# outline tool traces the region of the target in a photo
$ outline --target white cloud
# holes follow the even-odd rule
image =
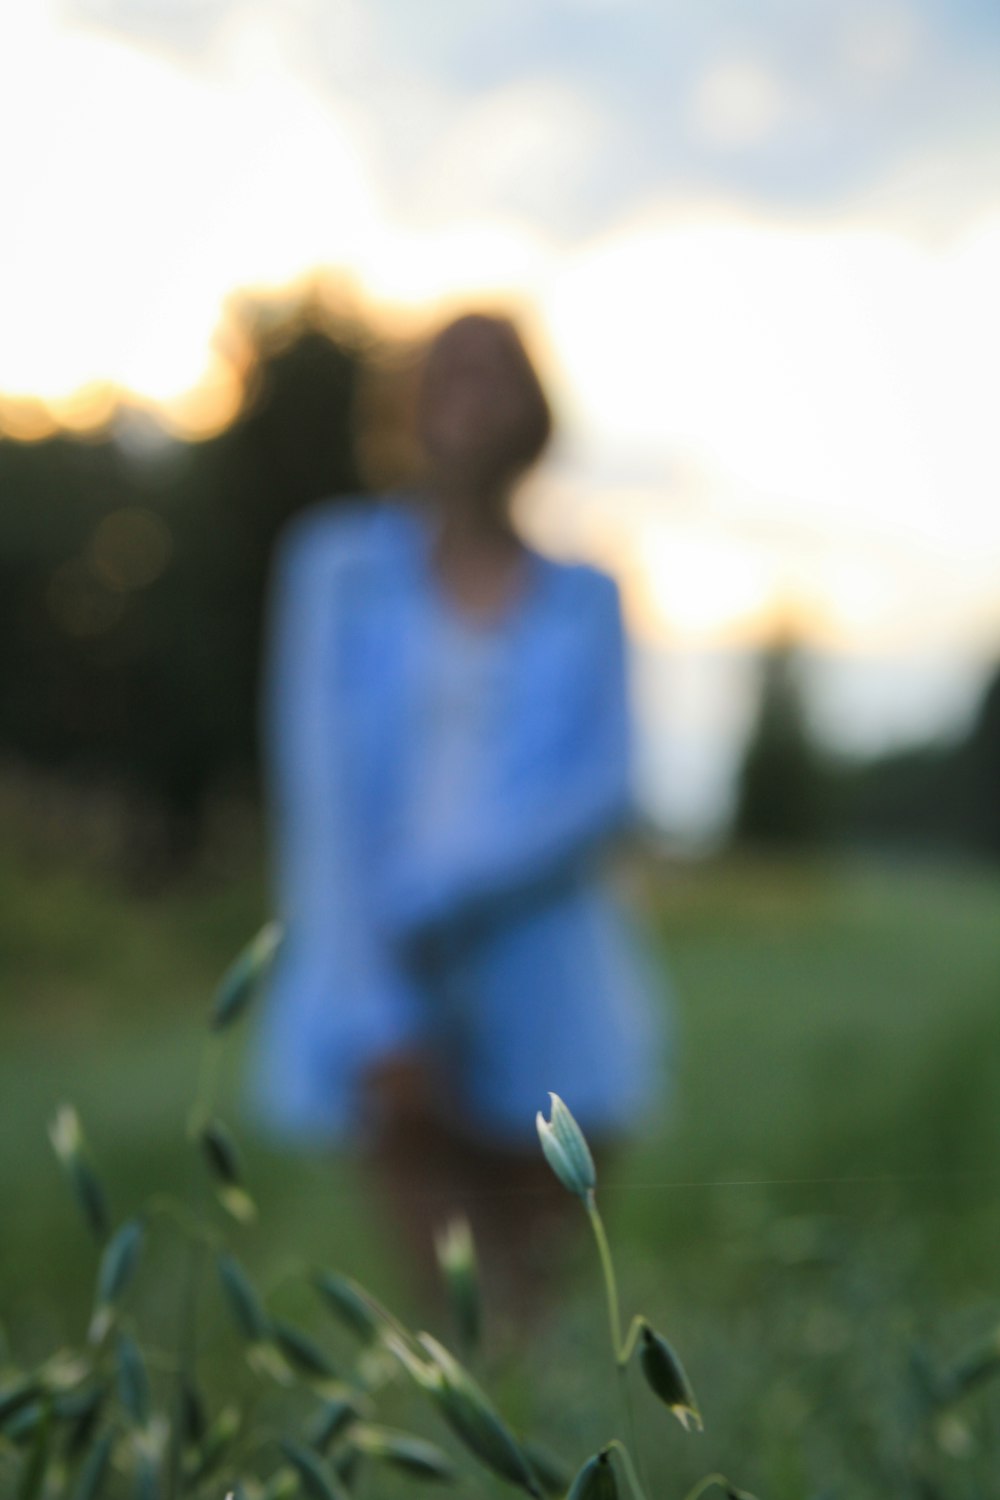
[[[453,215],[506,214],[543,224],[568,215],[587,192],[588,176],[596,156],[604,146],[611,129],[592,103],[570,86],[552,78],[527,79],[490,92],[456,108],[447,131],[426,156],[407,190],[408,205],[416,222],[435,222]]]
[[[701,76],[692,92],[687,111],[687,121],[693,135],[718,149],[738,151],[761,145],[786,123],[792,108],[790,91],[773,70],[747,58],[733,58],[714,61]]]
[[[848,16],[839,40],[838,50],[845,67],[851,72],[880,86],[905,74],[912,68],[923,50],[925,40],[922,26],[912,7],[900,3],[869,6]]]
[[[543,300],[550,333],[573,389],[580,422],[620,445],[656,441],[665,457],[678,452],[750,489],[826,515],[827,519],[878,514],[936,546],[952,535],[958,511],[1000,543],[1000,515],[991,497],[1000,489],[1000,459],[988,410],[1000,376],[1000,291],[988,268],[997,246],[998,225],[987,220],[946,253],[935,254],[900,237],[864,231],[809,229],[766,218],[666,215],[627,226],[578,254],[560,273]]]
[[[225,296],[236,286],[286,281],[317,260],[357,265],[373,232],[377,209],[357,143],[346,121],[290,79],[260,25],[231,33],[222,65],[211,79],[95,33],[52,30],[36,38],[48,87],[38,90],[36,69],[11,66],[0,96],[0,130],[9,143],[8,191],[20,210],[5,232],[5,279],[0,291],[0,389],[62,394],[97,376],[113,378],[154,396],[169,397],[199,379]]]

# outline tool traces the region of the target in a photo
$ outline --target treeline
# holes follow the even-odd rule
[[[739,777],[733,835],[736,844],[778,851],[838,846],[871,847],[913,853],[960,855],[1000,861],[1000,668],[992,675],[968,734],[954,741],[912,746],[864,760],[835,757],[819,743],[811,729],[805,703],[803,657],[790,642],[778,643],[761,658],[758,709]]]
[[[361,326],[332,319],[319,298],[307,298],[279,316],[263,308],[247,308],[243,333],[248,349],[241,406],[231,426],[210,441],[182,442],[156,438],[137,445],[120,437],[128,422],[85,436],[62,432],[32,443],[0,438],[0,755],[9,776],[25,765],[81,789],[111,785],[136,811],[129,822],[142,844],[124,855],[162,873],[186,863],[201,841],[208,805],[219,788],[236,786],[255,796],[256,693],[266,578],[275,534],[293,513],[318,498],[363,491],[353,431],[359,391],[386,353]]]
[[[86,435],[62,431],[32,443],[4,437],[0,405],[0,795],[6,807],[25,773],[83,797],[94,788],[113,793],[124,837],[115,854],[131,872],[154,883],[185,867],[204,842],[207,815],[220,798],[234,792],[244,806],[258,805],[256,719],[265,589],[275,535],[293,513],[319,498],[353,494],[407,472],[413,463],[399,401],[407,391],[408,350],[380,342],[361,323],[333,313],[318,293],[286,307],[243,307],[242,400],[233,422],[214,439],[181,443],[149,429],[140,444],[128,419]],[[733,838],[741,844],[785,850],[847,842],[930,850],[972,851],[1000,859],[1000,672],[994,680],[971,732],[962,744],[917,748],[868,762],[836,762],[815,742],[805,713],[796,651],[788,644],[777,647],[763,663],[759,713],[741,775]]]

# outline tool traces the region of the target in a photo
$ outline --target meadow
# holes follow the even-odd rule
[[[962,1500],[995,1494],[1000,1461],[1000,1382],[983,1381],[916,1432],[913,1394],[928,1371],[941,1372],[1000,1326],[1000,876],[986,871],[856,863],[719,862],[688,866],[645,865],[637,882],[643,917],[672,990],[677,1042],[669,1108],[619,1160],[601,1192],[627,1309],[646,1311],[682,1350],[705,1414],[706,1433],[690,1438],[648,1403],[637,1402],[641,1442],[656,1495],[672,1500],[709,1469],[722,1469],[763,1500],[906,1495]],[[45,1129],[60,1101],[75,1102],[122,1216],[154,1187],[201,1195],[205,1174],[183,1137],[183,1118],[194,1093],[208,1001],[226,962],[269,913],[258,859],[238,873],[205,870],[163,896],[130,896],[70,859],[0,857],[0,1323],[24,1360],[80,1335],[89,1313],[96,1262],[60,1180]],[[353,1163],[319,1156],[286,1159],[242,1131],[260,1222],[240,1231],[240,1255],[263,1287],[283,1283],[290,1266],[321,1262],[359,1276],[381,1297],[422,1321]],[[592,1250],[583,1238],[543,1337],[497,1359],[491,1372],[505,1405],[576,1464],[609,1436],[604,1314]],[[144,1317],[166,1326],[176,1314],[168,1251],[163,1251],[146,1284]],[[226,1118],[239,1128],[239,1043],[222,1079]],[[224,1385],[234,1351],[220,1326],[214,1378]],[[315,1310],[288,1291],[288,1308],[317,1327]]]

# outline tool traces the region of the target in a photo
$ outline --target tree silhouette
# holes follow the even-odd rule
[[[760,683],[757,716],[749,738],[739,780],[733,835],[736,843],[775,849],[790,849],[815,845],[823,835],[828,787],[823,765],[810,733],[802,697],[800,655],[790,641],[782,638],[764,653],[760,665]]]
[[[147,459],[128,454],[111,434],[61,434],[30,444],[0,439],[0,703],[0,754],[63,775],[105,778],[160,810],[154,847],[143,847],[141,858],[163,872],[184,866],[200,843],[210,796],[227,783],[253,787],[256,763],[257,686],[266,582],[275,536],[291,515],[315,500],[362,491],[352,436],[352,408],[374,345],[361,328],[332,318],[319,298],[279,311],[246,303],[241,314],[246,389],[239,413],[228,429],[209,441],[169,444]]]

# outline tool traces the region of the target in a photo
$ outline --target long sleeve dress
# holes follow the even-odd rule
[[[279,548],[273,583],[263,706],[264,746],[276,864],[277,906],[288,931],[266,1000],[252,1072],[255,1110],[274,1131],[307,1142],[338,1141],[356,1134],[363,1121],[365,1071],[387,1055],[416,1048],[438,1060],[446,1112],[471,1136],[514,1148],[531,1143],[535,1112],[557,1091],[596,1139],[629,1130],[660,1090],[664,1027],[660,988],[601,877],[602,848],[631,818],[630,732],[619,599],[613,580],[592,567],[554,562],[530,551],[525,591],[500,622],[483,629],[462,618],[444,598],[431,570],[429,524],[412,503],[390,499],[318,505],[291,524]]]

